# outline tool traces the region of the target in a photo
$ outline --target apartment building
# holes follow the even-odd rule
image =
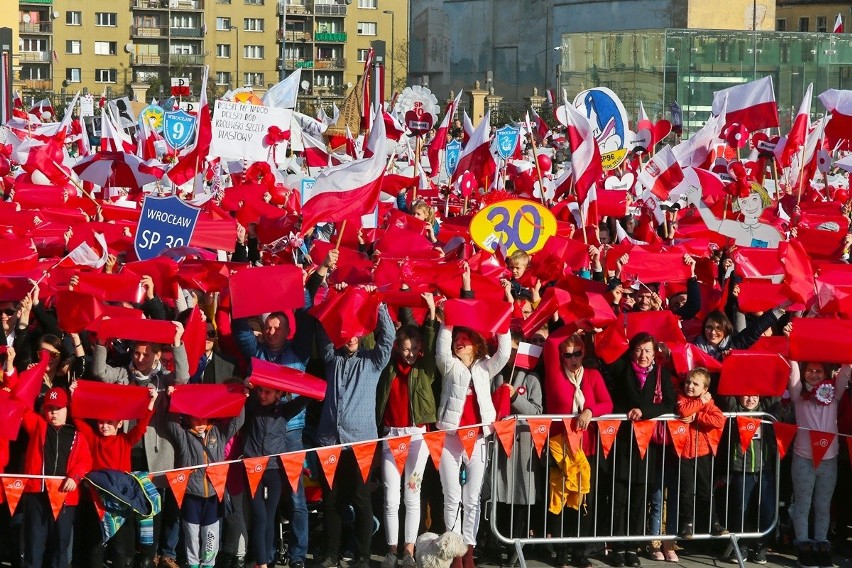
[[[95,93],[129,94],[131,82],[150,84],[149,96],[169,93],[170,77],[185,77],[198,84],[204,65],[210,65],[210,82],[219,91],[248,85],[261,92],[295,70],[301,69],[305,95],[333,98],[342,97],[363,72],[363,62],[372,41],[383,40],[387,47],[384,64],[388,65],[385,92],[394,92],[390,82],[407,76],[408,0],[113,0],[97,3],[86,0],[18,0],[19,12],[16,70],[17,87],[30,100],[52,92],[86,90]]]

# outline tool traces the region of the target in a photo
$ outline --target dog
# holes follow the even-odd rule
[[[450,531],[440,535],[435,533],[427,532],[418,537],[415,544],[415,557],[418,568],[449,568],[453,559],[462,557],[467,553],[468,547],[461,535],[455,532]]]

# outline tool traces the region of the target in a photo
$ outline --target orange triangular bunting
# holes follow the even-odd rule
[[[223,500],[224,496],[226,483],[230,464],[226,463],[218,463],[214,464],[208,465],[206,469],[206,474],[216,493],[220,502]]]
[[[713,456],[717,456],[718,447],[722,438],[724,428],[713,428],[706,432],[707,440]]]
[[[253,498],[254,496],[260,481],[268,465],[268,456],[260,456],[262,457],[244,458],[243,461],[246,472],[250,490],[250,494]]]
[[[809,432],[811,443],[813,466],[816,469],[819,465],[825,454],[836,436],[837,434],[812,430]]]
[[[563,419],[563,423],[565,427],[565,436],[568,447],[572,455],[575,455],[581,447],[582,443],[583,431],[575,429],[577,419]]]
[[[399,437],[391,438],[387,440],[388,446],[394,459],[400,475],[403,475],[405,464],[407,460],[410,449],[411,436],[401,436]]]
[[[14,515],[15,511],[26,486],[26,480],[21,478],[9,477],[3,477],[2,479],[4,491],[11,515]]]
[[[369,474],[373,463],[376,451],[376,441],[364,442],[366,443],[353,444],[351,447],[353,451],[364,482],[366,484],[369,478]]]
[[[779,422],[773,424],[779,456],[780,459],[783,459],[787,452],[797,432],[798,428],[797,424],[790,424]]]
[[[551,422],[551,419],[532,418],[527,418],[532,439],[538,456],[541,457],[543,449],[549,430]]]
[[[438,430],[437,431],[429,432],[423,435],[424,442],[425,442],[430,453],[430,456],[436,469],[439,469],[443,449],[446,435],[446,431]]]
[[[760,419],[758,418],[743,416],[737,416],[737,420],[739,436],[742,451],[745,455],[752,440],[760,427]]]
[[[302,474],[305,460],[306,452],[302,451],[279,454],[279,458],[284,469],[291,487],[294,493],[298,491],[298,484]]]
[[[684,451],[689,440],[689,427],[684,423],[679,420],[671,420],[667,422],[668,430],[676,453],[679,458],[683,457]]]
[[[57,478],[46,478],[44,479],[51,507],[55,520],[58,519],[58,516],[61,511],[68,493],[60,491],[60,487],[63,483],[65,479]]]
[[[652,437],[657,424],[657,422],[652,420],[639,420],[633,422],[634,435],[639,450],[640,458],[644,460],[650,440]]]
[[[480,431],[480,427],[476,426],[474,427],[464,428],[460,428],[457,430],[457,434],[462,444],[469,459],[471,459],[473,450],[477,440]]]
[[[342,448],[338,446],[339,447],[322,448],[318,448],[315,450],[319,459],[327,481],[328,487],[332,489],[336,470]]]
[[[601,420],[597,422],[597,426],[604,457],[606,460],[608,457],[616,437],[620,424],[620,420]]]
[[[493,425],[498,438],[507,456],[510,457],[512,452],[515,438],[515,434],[516,418],[508,418],[502,420],[496,421]]]
[[[182,469],[180,470],[167,471],[165,474],[178,504],[181,508],[183,499],[189,479],[191,469]]]

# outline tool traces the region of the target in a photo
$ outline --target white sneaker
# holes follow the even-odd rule
[[[381,568],[396,568],[398,560],[395,553],[388,553],[383,560],[381,564]]]

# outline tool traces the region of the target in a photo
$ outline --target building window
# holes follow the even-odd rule
[[[95,83],[117,83],[117,69],[95,69]]]
[[[81,83],[81,68],[66,68],[66,80],[71,83]]]
[[[46,39],[20,38],[21,52],[44,52],[48,50],[48,43]]]
[[[776,24],[776,31],[787,31],[787,28],[786,19],[780,18],[782,19],[777,19]]]
[[[216,58],[231,58],[231,44],[217,44],[216,49]]]
[[[251,72],[253,73],[244,73],[244,86],[264,86],[264,73]]]
[[[95,12],[95,20],[96,26],[102,26],[115,27],[117,24],[117,14],[108,12]]]
[[[21,80],[46,80],[50,78],[49,67],[44,65],[23,65],[21,71]]]
[[[244,0],[245,5],[264,5],[264,0]]]
[[[358,49],[357,54],[357,61],[361,63],[366,62],[368,56],[369,50],[370,49]]]
[[[66,11],[66,25],[72,25],[77,26],[82,25],[82,17],[80,11]]]
[[[362,9],[377,9],[377,0],[359,0],[358,7]]]
[[[117,55],[117,42],[95,41],[95,55]]]
[[[216,73],[216,85],[221,86],[226,86],[231,84],[231,73],[229,72],[220,71]]]
[[[376,22],[358,22],[357,27],[357,31],[358,35],[373,36],[377,35],[377,26]]]
[[[173,42],[171,46],[170,53],[177,55],[194,55],[198,54],[197,45],[193,43],[185,43]]]
[[[824,16],[818,16],[816,20],[816,31],[823,33],[827,32],[827,18]]]
[[[247,59],[264,59],[264,46],[260,45],[247,45],[243,47],[244,53],[243,57]]]
[[[76,54],[78,55],[82,53],[82,42],[79,40],[66,40],[66,54]]]
[[[216,17],[216,29],[219,31],[229,31],[231,28],[231,18],[225,17]]]
[[[186,14],[172,14],[171,19],[171,27],[179,29],[197,29],[200,27],[198,19],[194,15]]]
[[[264,18],[244,18],[244,31],[257,32],[264,32]]]
[[[809,18],[807,17],[802,17],[800,18],[799,19],[799,30],[797,30],[801,32],[805,32],[809,31]]]

